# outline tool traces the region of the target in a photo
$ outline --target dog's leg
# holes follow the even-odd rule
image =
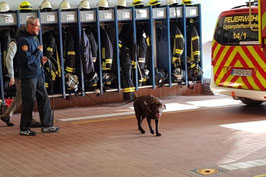
[[[142,127],[141,125],[144,118],[145,117],[141,114],[137,114],[139,115],[136,115],[138,123],[138,131],[139,129],[141,133],[144,134],[145,132],[145,131]]]
[[[157,119],[155,120],[156,132],[156,136],[161,136],[161,135],[158,130],[159,130],[159,119]]]
[[[154,132],[151,125],[151,119],[147,117],[147,121],[149,126],[150,132],[152,134],[154,134]]]

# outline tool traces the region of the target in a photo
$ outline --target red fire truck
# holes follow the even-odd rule
[[[241,100],[244,104],[251,105],[258,105],[266,101],[266,0],[257,0],[247,2],[245,5],[236,7],[230,10],[222,12],[219,17],[214,34],[214,37],[212,45],[212,73],[211,84],[210,86],[213,93],[218,93],[231,96],[235,99]]]

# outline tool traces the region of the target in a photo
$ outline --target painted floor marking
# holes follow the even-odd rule
[[[132,115],[135,113],[133,112],[124,112],[122,113],[118,113],[104,114],[98,115],[88,116],[80,117],[70,118],[58,119],[58,121],[70,121],[85,120],[90,119],[105,118],[110,117],[121,116],[128,115]]]
[[[240,103],[234,103],[237,101],[231,99],[230,98],[231,102],[228,101],[230,99],[216,99],[215,101],[218,102],[222,103],[220,104],[216,103],[215,105],[214,102],[214,100],[207,100],[199,102],[195,101],[187,102],[189,104],[171,103],[166,103],[166,110],[163,111],[163,114],[181,112],[188,112],[202,110],[207,110],[212,108],[208,106],[205,106],[209,104],[213,105],[213,107],[220,108],[236,106]],[[70,121],[79,121],[93,119],[106,118],[111,117],[124,116],[131,115],[135,115],[134,111],[130,111],[126,112],[118,113],[113,113],[97,115],[85,116],[81,117],[67,118],[57,119],[57,121],[61,121],[65,122]],[[228,104],[229,102],[230,104],[229,105],[225,105],[226,100]],[[129,108],[133,110],[133,107],[129,107]],[[234,104],[231,103],[232,101]],[[121,119],[123,118],[118,118]]]
[[[71,124],[81,124],[95,122],[109,121],[113,120],[117,120],[126,119],[135,118],[135,116],[129,116],[127,117],[114,118],[104,119],[95,119],[83,121],[74,122]]]
[[[219,165],[218,167],[226,169],[231,171],[232,170],[244,169],[254,167],[262,166],[266,165],[266,159],[257,159],[259,160],[246,161],[244,162],[234,163],[223,165]]]
[[[252,177],[266,177],[266,174],[261,174],[263,175],[257,175]]]

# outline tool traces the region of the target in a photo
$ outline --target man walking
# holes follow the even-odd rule
[[[35,98],[36,98],[40,117],[40,120],[43,127],[41,132],[47,133],[51,133],[58,132],[59,128],[53,126],[53,117],[50,103],[48,95],[45,86],[44,71],[41,62],[45,63],[47,61],[47,57],[43,57],[43,46],[39,44],[38,36],[40,29],[40,22],[38,18],[34,17],[29,17],[26,22],[26,31],[21,32],[18,38],[18,49],[17,54],[19,58],[19,76],[21,80],[22,109],[21,119],[20,126],[20,135],[31,136],[37,135],[35,131],[30,130],[30,127]]]
[[[8,74],[10,78],[9,86],[12,86],[14,83],[16,87],[16,93],[15,97],[10,105],[0,117],[1,120],[7,124],[7,126],[14,126],[14,125],[10,120],[10,119],[15,111],[16,111],[21,104],[22,100],[21,99],[21,82],[19,78],[18,77],[18,58],[15,57],[17,52],[17,46],[16,39],[12,39],[8,45],[8,49],[7,54],[5,58],[5,62],[7,67]],[[41,127],[41,123],[33,116],[32,118],[31,127]]]

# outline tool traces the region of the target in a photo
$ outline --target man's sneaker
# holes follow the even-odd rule
[[[27,136],[35,136],[36,134],[36,132],[31,130],[28,130],[24,131],[20,131],[20,135]]]
[[[53,127],[43,127],[42,130],[43,133],[53,133],[58,132],[60,128],[52,126]]]
[[[41,127],[42,127],[42,126],[41,122],[36,120],[32,120],[31,123],[30,127],[32,128]]]
[[[7,126],[14,126],[14,124],[10,121],[10,117],[1,117],[1,120],[7,124]]]

